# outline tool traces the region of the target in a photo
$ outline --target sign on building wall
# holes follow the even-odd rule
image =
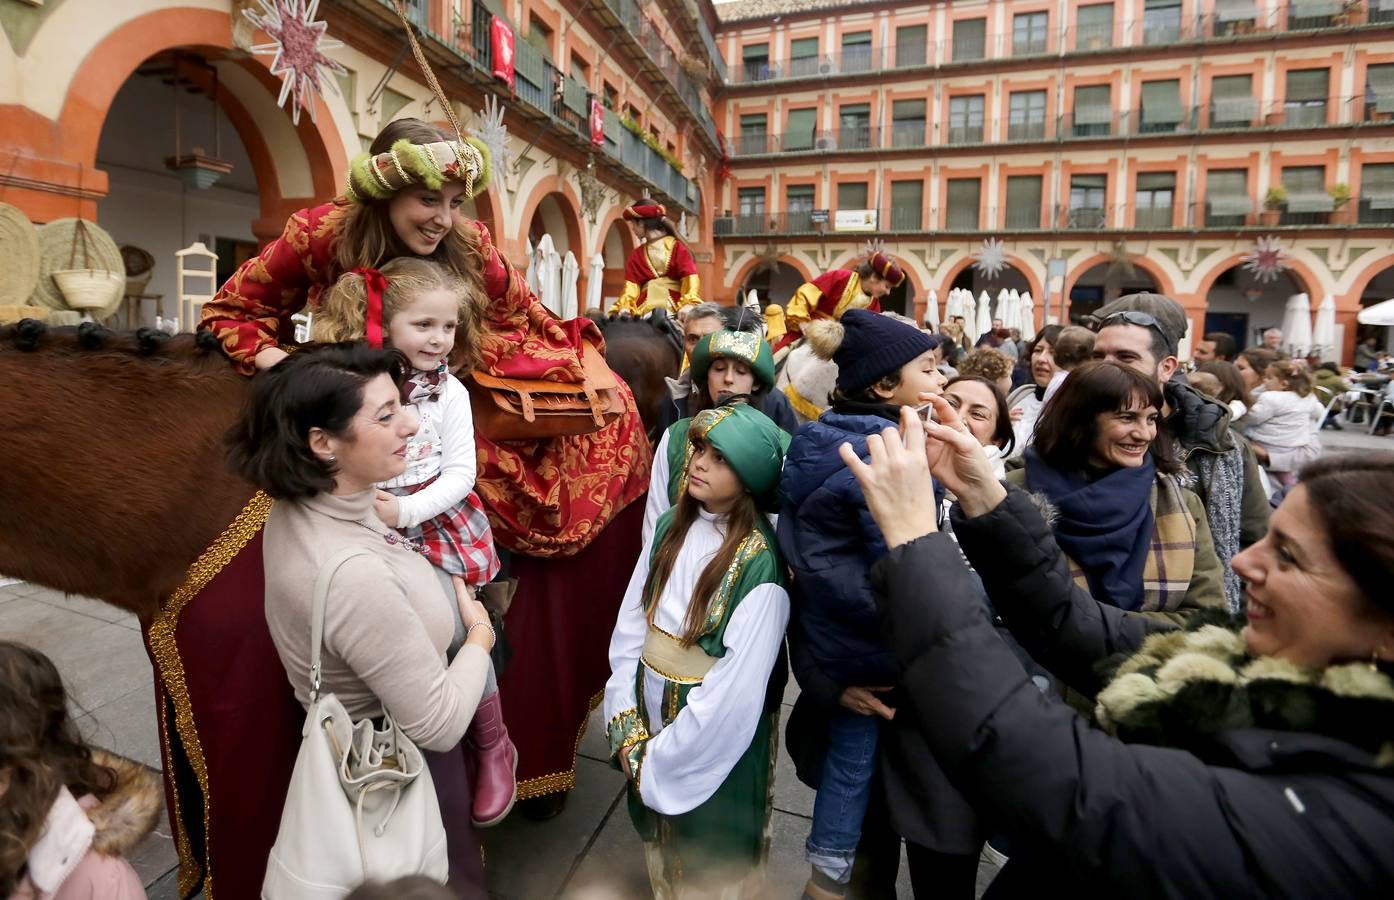
[[[860,210],[846,210],[840,209],[835,212],[834,225],[834,230],[839,232],[874,231],[878,229],[877,210],[872,209]]]

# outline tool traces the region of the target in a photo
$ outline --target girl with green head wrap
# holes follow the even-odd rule
[[[687,433],[697,415],[720,404],[739,403],[758,411],[775,383],[775,367],[769,346],[758,334],[751,332],[724,330],[703,336],[690,353],[690,371],[692,390],[689,400],[692,416],[681,419],[669,427],[659,442],[654,458],[642,534],[646,541],[651,537],[660,515],[675,503],[680,491],[679,477],[688,455]]]
[[[645,846],[651,884],[656,897],[746,895],[759,885],[767,851],[764,838],[771,811],[769,802],[782,679],[770,679],[781,657],[789,610],[784,574],[766,512],[775,508],[787,435],[762,414],[742,403],[702,411],[687,424],[678,503],[662,514],[631,579],[610,644],[612,675],[606,686],[605,707],[612,761],[629,779],[629,810]]]

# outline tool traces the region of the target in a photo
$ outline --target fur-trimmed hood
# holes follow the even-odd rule
[[[1343,741],[1369,754],[1372,767],[1394,769],[1394,683],[1390,666],[1350,663],[1310,670],[1272,657],[1250,656],[1236,620],[1211,615],[1188,630],[1156,634],[1148,638],[1137,652],[1118,663],[1113,679],[1097,696],[1096,717],[1101,726],[1128,742],[1178,747],[1205,758],[1221,733],[1239,728],[1306,734]]]
[[[159,781],[151,771],[135,761],[99,750],[93,750],[94,761],[113,770],[116,775],[116,784],[112,791],[98,799],[97,805],[86,811],[96,828],[92,848],[106,855],[124,855],[152,832],[158,821],[164,798]]]

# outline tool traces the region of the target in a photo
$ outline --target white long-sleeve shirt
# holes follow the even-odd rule
[[[669,432],[665,430],[656,450],[651,467],[651,476],[642,526],[642,540],[646,548],[650,543],[659,517],[672,506],[669,496]]]
[[[1256,396],[1253,405],[1237,426],[1250,440],[1267,448],[1291,449],[1305,446],[1318,439],[1325,408],[1313,395],[1303,397],[1292,391],[1266,390]]]
[[[411,495],[398,497],[398,528],[416,526],[459,504],[473,490],[476,479],[477,456],[468,391],[454,375],[446,374],[438,400],[419,403],[414,406],[421,420],[418,431],[408,442],[406,471],[401,475],[378,486],[384,489],[422,484],[438,474],[435,483]]]
[[[786,631],[789,617],[789,595],[777,584],[763,584],[750,591],[731,614],[724,635],[725,654],[688,695],[686,705],[666,728],[660,719],[666,679],[651,670],[644,669],[644,708],[653,714],[643,722],[650,736],[641,769],[640,795],[645,806],[663,815],[677,815],[691,811],[712,797],[750,745],[763,711],[768,680]],[[605,690],[604,714],[607,722],[623,711],[640,707],[635,691],[636,675],[648,627],[641,596],[648,574],[651,539],[647,539],[620,608],[609,651],[612,673]],[[672,634],[680,634],[696,580],[720,547],[724,534],[724,521],[703,511],[691,528],[659,599],[654,624]]]

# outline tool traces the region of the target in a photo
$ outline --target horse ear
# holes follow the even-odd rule
[[[845,328],[839,321],[832,319],[815,319],[803,324],[801,330],[812,352],[822,360],[831,360],[843,341]]]

